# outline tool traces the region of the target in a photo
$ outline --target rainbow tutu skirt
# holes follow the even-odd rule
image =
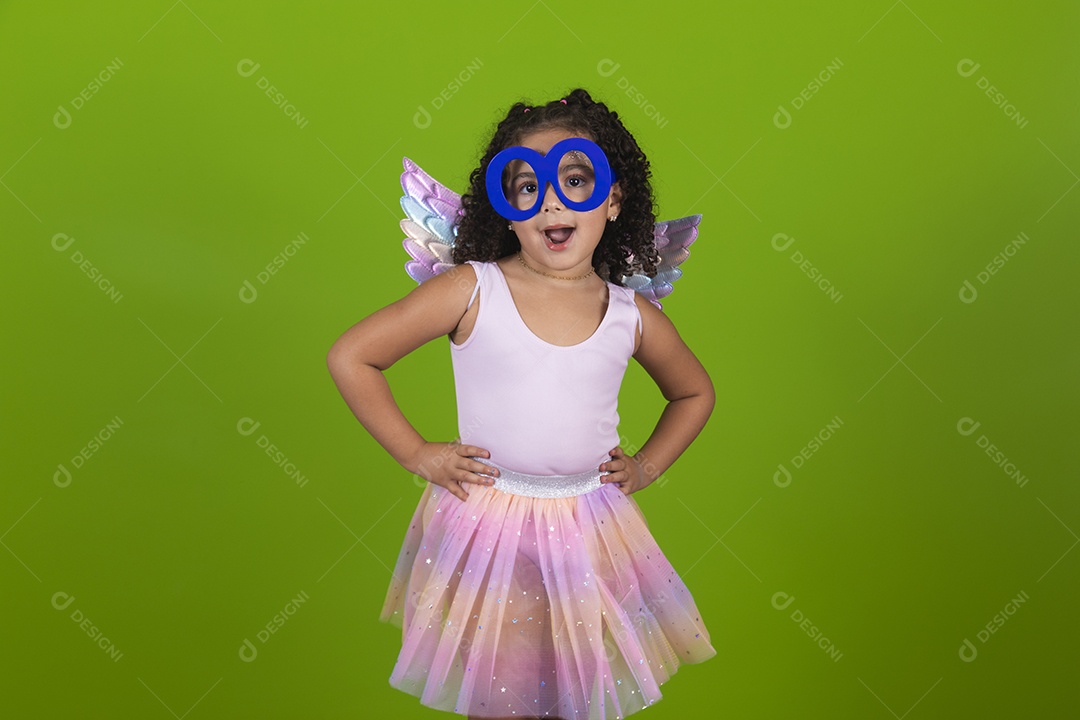
[[[543,717],[599,720],[621,718],[660,700],[660,686],[684,663],[700,663],[716,654],[689,590],[658,547],[636,502],[613,484],[600,484],[598,473],[569,476],[531,476],[501,468],[493,487],[466,483],[467,502],[432,484],[426,485],[405,537],[380,618],[402,628],[402,647],[389,681],[393,687],[416,696],[428,707],[479,717]]]

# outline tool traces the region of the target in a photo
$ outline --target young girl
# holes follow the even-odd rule
[[[646,487],[670,467],[703,428],[714,406],[714,391],[707,373],[664,314],[643,296],[619,283],[634,272],[656,275],[653,203],[648,161],[616,114],[580,89],[540,107],[516,103],[501,121],[464,197],[451,266],[346,331],[328,352],[332,378],[358,420],[405,469],[428,480],[405,538],[380,619],[402,626],[403,645],[389,682],[431,707],[482,718],[621,718],[661,699],[660,687],[683,662],[698,663],[716,654],[691,595],[657,545],[632,494]],[[442,335],[449,338],[458,402],[459,438],[450,442],[426,441],[397,407],[382,371],[414,349]],[[635,455],[619,447],[617,395],[630,356],[644,366],[668,402],[653,433]]]

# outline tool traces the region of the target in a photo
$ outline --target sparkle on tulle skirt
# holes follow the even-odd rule
[[[466,483],[467,502],[436,485],[426,485],[406,534],[380,618],[402,628],[402,648],[390,678],[391,686],[417,696],[425,706],[480,717],[622,718],[661,699],[660,686],[684,663],[699,663],[716,654],[689,590],[659,549],[636,502],[614,485],[581,478],[560,481],[581,492],[547,498],[538,476],[526,476],[489,487]]]

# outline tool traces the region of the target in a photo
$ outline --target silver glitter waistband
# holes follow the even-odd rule
[[[494,478],[494,488],[507,493],[536,498],[553,498],[577,496],[594,490],[602,486],[600,477],[606,474],[599,471],[590,471],[572,475],[534,475],[522,473],[507,469],[484,458],[472,457],[479,462],[499,469],[499,475]]]

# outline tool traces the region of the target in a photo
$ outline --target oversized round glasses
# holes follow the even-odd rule
[[[606,155],[596,143],[584,138],[568,138],[556,143],[545,156],[530,148],[519,146],[509,147],[496,154],[487,167],[485,178],[486,189],[490,202],[498,214],[512,221],[526,220],[537,214],[549,183],[559,198],[569,209],[582,212],[592,210],[601,205],[610,193],[613,177]]]

